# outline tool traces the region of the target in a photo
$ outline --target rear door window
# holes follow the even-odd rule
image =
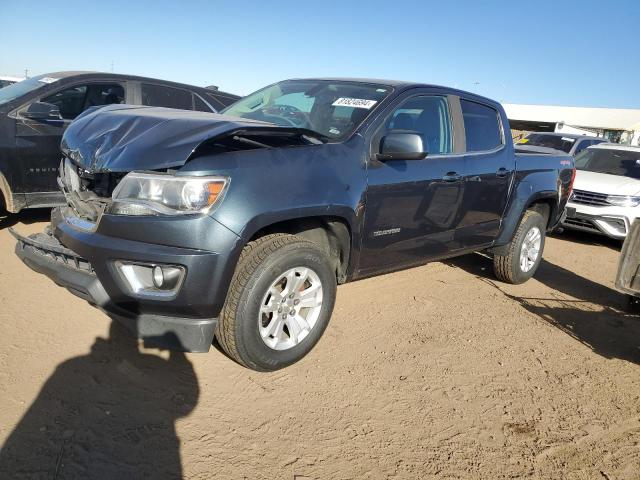
[[[486,105],[464,99],[460,99],[466,137],[466,148],[468,152],[475,152],[491,150],[503,145],[501,124],[497,110]]]
[[[152,84],[141,83],[142,105],[189,110],[193,110],[192,96],[191,92],[176,88]]]

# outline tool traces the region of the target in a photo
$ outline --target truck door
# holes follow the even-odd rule
[[[464,185],[464,156],[455,154],[452,121],[448,96],[432,94],[416,94],[403,100],[383,118],[377,131],[373,134],[371,146],[372,156],[369,162],[365,217],[359,271],[363,275],[389,269],[421,263],[428,259],[438,257],[457,248],[456,229],[459,222],[459,212],[463,197]],[[382,161],[375,158],[384,139],[390,132],[417,132],[422,138],[427,155],[423,160],[398,159]]]
[[[16,133],[16,154],[22,176],[22,181],[16,183],[16,192],[27,193],[27,205],[34,206],[29,200],[29,193],[58,192],[57,173],[61,158],[60,143],[62,135],[67,126],[82,112],[90,107],[118,103],[124,103],[125,97],[123,84],[112,82],[108,83],[87,83],[64,87],[58,91],[38,100],[58,107],[62,117],[58,119],[34,119],[24,118],[18,111]],[[38,199],[32,200],[39,204],[46,201],[40,194]],[[28,105],[19,110],[23,111],[27,109]]]
[[[498,235],[501,221],[509,196],[509,191],[515,170],[515,156],[513,150],[508,148],[504,136],[504,130],[500,114],[494,107],[460,97],[460,105],[464,126],[466,143],[465,166],[465,188],[458,236],[466,249],[490,244]]]

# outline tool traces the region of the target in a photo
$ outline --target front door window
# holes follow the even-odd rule
[[[78,85],[62,90],[42,99],[41,101],[55,105],[59,108],[62,118],[66,120],[72,120],[89,107],[124,103],[125,97],[123,86],[118,84],[87,84],[85,85]]]

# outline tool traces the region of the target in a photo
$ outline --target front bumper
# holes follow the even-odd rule
[[[625,239],[636,216],[638,207],[620,207],[590,206],[569,202],[566,209],[567,213],[566,218],[562,221],[562,226],[566,228],[590,232],[605,235],[612,238],[619,239]]]
[[[45,275],[74,294],[86,300],[125,324],[148,345],[198,352],[207,352],[211,344],[219,313],[223,304],[230,276],[233,272],[230,252],[237,243],[237,236],[207,216],[187,219],[185,223],[167,223],[162,218],[136,224],[129,222],[117,224],[125,218],[102,219],[95,231],[83,230],[69,223],[58,208],[52,211],[52,227],[54,235],[43,233],[25,237],[11,231],[17,240],[16,253],[30,268]],[[115,266],[117,261],[127,261],[184,266],[186,273],[178,293],[170,298],[147,298],[134,293]],[[181,231],[182,243],[197,242],[203,238],[198,232],[208,232],[208,239],[215,238],[223,253],[202,249],[144,242],[142,238],[162,238],[166,244],[179,240],[175,235],[177,230]]]

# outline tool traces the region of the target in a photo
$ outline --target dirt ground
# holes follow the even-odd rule
[[[214,349],[208,354],[178,354],[144,349],[103,314],[23,265],[13,254],[14,242],[5,227],[0,232],[0,399],[0,478],[31,478],[346,479],[427,478],[640,479],[640,317],[625,313],[625,298],[612,289],[620,244],[589,235],[568,234],[548,239],[543,263],[535,279],[517,287],[495,281],[488,258],[474,255],[340,286],[334,316],[322,340],[310,355],[297,365],[268,375],[243,369]],[[31,212],[0,221],[0,228],[10,225],[27,234],[45,227],[45,212]]]

